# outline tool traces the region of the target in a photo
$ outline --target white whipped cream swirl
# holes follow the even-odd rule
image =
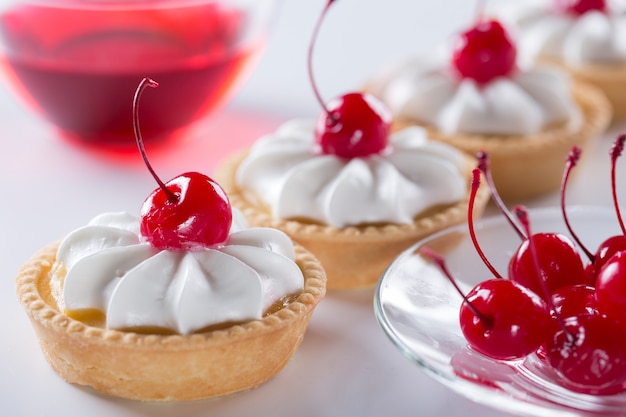
[[[305,218],[336,227],[382,222],[404,224],[413,222],[413,218],[434,205],[456,203],[467,194],[467,179],[465,175],[465,160],[460,152],[447,145],[428,140],[422,128],[411,128],[391,134],[388,147],[381,153],[362,158],[347,159],[321,153],[314,140],[314,121],[293,120],[284,124],[274,133],[258,140],[237,170],[236,182],[240,188],[252,191],[270,207],[274,216],[282,219]]]
[[[411,120],[434,127],[445,134],[462,133],[488,135],[528,135],[536,133],[551,124],[567,122],[574,124],[579,123],[579,111],[571,95],[571,82],[567,76],[551,68],[540,68],[518,69],[508,77],[498,77],[483,85],[477,84],[473,79],[461,78],[453,72],[447,60],[437,58],[429,59],[415,58],[389,68],[369,83],[370,91],[388,105],[397,118]]]
[[[606,64],[626,62],[626,8],[622,2],[607,2],[607,12],[591,11],[579,16],[554,12],[552,1],[543,0],[537,1],[510,2],[494,10],[495,14],[518,28],[520,50],[530,58],[539,56],[559,59],[569,65],[576,66],[587,64]]]
[[[303,274],[296,264],[293,244],[285,234],[275,229],[263,228],[248,228],[240,213],[233,209],[233,224],[229,238],[223,244],[191,251],[157,250],[140,237],[138,219],[127,213],[106,213],[95,218],[87,225],[72,232],[61,243],[57,253],[57,261],[64,265],[67,271],[62,294],[65,307],[68,311],[95,309],[106,313],[106,327],[116,329],[147,327],[166,328],[181,334],[188,334],[215,324],[246,321],[260,318],[277,301],[287,295],[295,294],[303,289]]]

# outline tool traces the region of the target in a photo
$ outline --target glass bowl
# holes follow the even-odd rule
[[[383,275],[375,291],[374,304],[377,319],[384,331],[401,352],[431,376],[448,387],[474,401],[511,413],[530,416],[624,416],[626,408],[626,394],[603,396],[585,395],[565,389],[558,384],[550,371],[535,354],[522,361],[503,362],[490,359],[475,352],[468,347],[459,327],[458,314],[462,299],[435,265],[418,254],[419,248],[426,246],[445,255],[447,266],[463,290],[467,291],[479,282],[492,277],[475,251],[468,234],[466,225],[460,225],[440,232],[419,242],[404,252],[391,264]],[[502,215],[477,221],[477,238],[486,255],[500,273],[506,276],[508,262],[521,241]],[[605,239],[620,232],[614,210],[608,208],[577,206],[567,210],[574,231],[579,235],[583,244],[593,251]],[[532,232],[559,232],[568,235],[559,208],[530,209]]]
[[[22,101],[58,128],[64,136],[93,144],[121,146],[135,145],[132,127],[132,103],[135,90],[145,76],[159,82],[160,88],[144,93],[140,108],[142,132],[146,145],[182,134],[185,129],[223,104],[237,89],[264,49],[268,28],[279,0],[0,0],[0,66],[8,87]]]

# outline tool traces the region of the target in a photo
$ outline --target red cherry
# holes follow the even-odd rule
[[[568,14],[579,16],[584,14],[590,11],[598,11],[605,12],[607,11],[606,4],[606,0],[554,0],[554,6],[555,10],[559,13]]]
[[[504,279],[493,279],[479,283],[467,295],[467,301],[461,306],[460,315],[461,329],[470,346],[477,351],[491,358],[502,360],[511,360],[523,358],[538,349],[548,338],[551,327],[551,320],[546,303],[536,294],[513,281]],[[474,309],[480,311],[481,316],[477,316],[467,304],[474,305]]]
[[[587,285],[573,285],[560,288],[552,294],[552,302],[554,310],[553,315],[558,315],[564,318],[586,314],[599,314],[595,297],[595,289]]]
[[[146,199],[141,209],[141,216],[140,229],[143,236],[155,247],[159,249],[184,250],[210,246],[224,242],[228,236],[232,220],[232,211],[229,201],[225,192],[215,181],[203,174],[196,172],[189,172],[180,175],[167,182],[164,186],[177,197],[174,201],[170,200],[164,189],[157,188]]]
[[[141,209],[140,230],[145,239],[159,250],[184,250],[210,246],[221,243],[228,237],[232,219],[232,211],[226,193],[216,182],[201,173],[191,172],[179,175],[167,183],[163,183],[154,171],[147,158],[139,127],[138,110],[139,98],[146,87],[158,87],[157,83],[152,80],[144,78],[137,89],[133,103],[133,118],[135,135],[139,149],[146,166],[159,185],[146,199]]]
[[[481,20],[473,27],[457,36],[453,47],[452,62],[453,66],[462,78],[471,78],[480,84],[484,84],[498,77],[507,76],[512,73],[516,65],[517,50],[514,43],[500,22],[493,20]]]
[[[350,93],[331,101],[327,106],[327,113],[322,113],[318,119],[315,132],[317,140],[323,153],[336,155],[343,158],[364,157],[374,154],[378,154],[386,148],[390,132],[392,116],[384,104],[374,97],[368,94]]]
[[[626,328],[626,252],[622,251],[617,253],[610,258],[599,271],[596,277],[596,288],[595,295],[598,309],[600,313],[609,317]]]
[[[537,233],[530,238],[537,250],[540,274],[534,264],[533,257],[529,250],[529,239],[523,241],[511,259],[508,267],[510,279],[514,280],[545,298],[540,282],[544,280],[548,294],[552,294],[557,290],[563,287],[580,284],[588,284],[588,279],[582,261],[574,245],[566,236],[555,233]]]
[[[312,60],[314,45],[322,22],[334,0],[329,0],[326,5],[317,22],[309,48],[308,61],[308,70],[311,83],[316,98],[324,110],[318,119],[315,130],[315,138],[321,149],[322,153],[335,155],[344,158],[364,157],[382,152],[386,148],[391,128],[392,114],[385,104],[369,94],[355,93],[350,93],[337,98],[326,105],[319,92],[313,77]]]
[[[420,252],[438,264],[441,270],[464,300],[460,308],[459,319],[461,330],[468,344],[476,351],[491,358],[499,360],[514,360],[523,358],[540,347],[548,337],[551,326],[551,319],[547,305],[540,297],[513,281],[499,278],[492,279],[479,283],[465,296],[448,270],[442,257],[424,246]]]
[[[626,251],[626,236],[622,235],[618,235],[610,237],[600,244],[595,254],[594,267],[595,274],[597,275],[607,262],[610,259],[616,254],[620,252]]]
[[[548,340],[546,348],[546,357],[549,364],[563,380],[562,383],[568,388],[579,392],[596,395],[600,394],[607,395],[624,391],[624,384],[626,380],[626,332],[612,319],[602,315],[579,315],[564,319],[564,328],[556,332],[552,338]]]

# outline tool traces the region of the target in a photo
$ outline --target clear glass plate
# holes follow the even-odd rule
[[[536,416],[626,416],[626,394],[607,396],[586,395],[567,390],[558,384],[549,368],[533,354],[523,361],[501,362],[487,358],[469,349],[459,327],[458,316],[461,298],[438,268],[417,253],[422,246],[426,245],[444,255],[449,269],[461,287],[466,291],[479,282],[492,277],[478,256],[469,238],[466,224],[442,231],[419,242],[399,256],[382,276],[375,293],[374,302],[377,319],[388,336],[404,355],[441,383],[472,400],[505,411],[521,415]],[[508,261],[520,243],[520,239],[502,215],[475,222],[478,240],[487,256],[501,274],[506,277]],[[592,251],[605,239],[620,232],[614,210],[607,208],[578,206],[567,209],[570,223],[584,245]],[[530,210],[532,232],[560,232],[569,236],[559,208]]]

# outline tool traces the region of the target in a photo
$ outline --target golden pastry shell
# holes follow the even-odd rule
[[[16,288],[19,300],[24,307],[36,333],[44,356],[58,374],[68,382],[90,386],[99,392],[113,396],[148,401],[192,400],[220,396],[255,387],[277,374],[288,362],[300,344],[314,309],[325,294],[326,275],[320,263],[312,254],[296,245],[296,261],[305,276],[304,288],[294,301],[278,311],[263,318],[224,329],[189,335],[149,335],[92,327],[65,315],[43,297],[41,290],[45,280],[49,280],[49,272],[54,262],[58,243],[54,243],[38,252],[21,267],[16,279]]]

